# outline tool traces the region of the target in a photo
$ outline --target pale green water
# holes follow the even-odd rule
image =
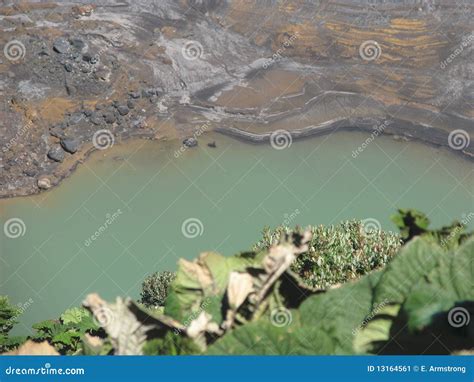
[[[138,297],[140,283],[146,275],[156,270],[174,270],[179,257],[194,258],[200,251],[213,250],[228,254],[247,249],[256,241],[263,226],[274,226],[289,220],[290,225],[324,224],[335,223],[348,218],[376,218],[385,229],[395,229],[388,219],[397,207],[416,207],[428,213],[434,225],[439,226],[474,210],[472,163],[444,150],[413,143],[397,142],[387,137],[379,137],[354,160],[351,152],[368,137],[362,133],[339,133],[334,135],[295,142],[288,149],[276,150],[267,145],[249,145],[219,135],[202,137],[199,148],[188,150],[177,159],[173,154],[180,143],[131,142],[124,147],[115,147],[92,157],[58,188],[35,197],[0,201],[0,224],[13,217],[21,218],[26,226],[25,235],[16,239],[8,238],[1,231],[0,294],[9,295],[13,303],[25,303],[32,299],[22,318],[22,324],[15,331],[24,333],[33,322],[56,317],[68,307],[79,305],[87,293],[96,291],[109,300],[120,294]],[[203,233],[195,238],[186,238],[182,232],[182,223],[189,218],[197,218],[202,222]],[[90,246],[86,246],[85,241],[106,222],[106,216],[120,209],[121,213]],[[208,148],[205,143],[213,140],[217,141],[217,148]]]

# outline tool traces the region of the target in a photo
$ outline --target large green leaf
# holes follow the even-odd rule
[[[85,308],[74,307],[74,308],[67,309],[60,317],[63,324],[76,324],[80,323],[83,319],[91,315],[90,314]]]
[[[474,239],[470,240],[454,252],[434,253],[430,251],[431,245],[426,246],[423,240],[415,239],[396,260],[393,269],[387,269],[382,276],[375,291],[390,302],[374,316],[358,333],[354,342],[354,349],[359,352],[385,352],[390,353],[431,351],[438,354],[453,350],[462,350],[472,347],[474,323],[468,319],[474,314],[474,289],[473,285]],[[396,277],[395,271],[405,276],[408,282],[402,283],[401,279]],[[451,317],[456,311],[459,315],[459,326]],[[397,288],[393,288],[398,279],[401,285]],[[428,265],[422,270],[420,264]],[[438,338],[437,342],[433,343],[433,338]],[[396,341],[391,340],[396,336]]]
[[[205,311],[212,315],[213,321],[220,323],[223,318],[221,312],[222,301],[225,294],[231,271],[243,271],[248,267],[255,263],[256,259],[249,256],[245,257],[241,256],[225,257],[219,254],[211,252],[207,252],[200,255],[198,259],[193,262],[181,260],[179,266],[175,279],[171,285],[169,294],[165,304],[165,313],[169,316],[183,322],[191,320],[202,311]]]
[[[364,277],[358,281],[346,284],[342,287],[330,290],[325,293],[315,295],[309,298],[301,304],[299,311],[301,319],[301,325],[305,328],[317,327],[333,333],[334,339],[339,344],[338,353],[350,353],[353,351],[352,346],[353,337],[366,317],[370,314],[373,308],[372,302],[373,296],[373,289],[380,277],[380,272],[376,272]],[[316,352],[318,345],[314,344]]]
[[[419,238],[415,238],[414,240],[405,245],[398,255],[385,269],[375,290],[374,304],[380,304],[384,302],[403,303],[409,293],[420,280],[422,278],[430,273],[439,263],[442,257],[446,255],[439,246],[429,241]]]

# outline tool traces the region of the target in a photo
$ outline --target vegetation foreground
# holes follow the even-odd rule
[[[279,227],[274,230],[265,229],[262,240],[250,251],[227,257],[211,252],[203,253],[195,261],[180,260],[178,271],[153,274],[143,282],[140,303],[120,297],[113,303],[103,301],[97,293],[87,296],[82,307],[69,309],[56,320],[47,320],[34,325],[35,335],[25,338],[8,336],[17,321],[19,310],[4,297],[0,297],[0,352],[11,354],[119,355],[132,354],[164,355],[203,354],[309,355],[314,354],[473,354],[474,350],[474,249],[473,233],[466,233],[463,222],[457,222],[437,230],[430,230],[428,217],[415,210],[400,210],[392,219],[400,230],[400,235],[377,230],[366,230],[361,222],[353,221],[330,227],[310,227],[306,229]]]

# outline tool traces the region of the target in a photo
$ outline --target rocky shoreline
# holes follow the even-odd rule
[[[0,42],[4,49],[0,61],[0,198],[36,194],[57,185],[94,151],[106,149],[118,141],[137,138],[162,140],[177,139],[191,147],[204,131],[216,131],[252,143],[270,142],[281,131],[294,140],[341,130],[361,129],[373,135],[388,134],[445,147],[468,158],[474,157],[474,115],[472,109],[474,83],[473,42],[470,19],[474,6],[468,1],[455,8],[446,0],[433,7],[392,0],[373,6],[364,0],[339,2],[325,6],[307,3],[276,10],[278,2],[267,3],[264,11],[276,14],[260,29],[255,29],[256,21],[263,10],[259,3],[243,5],[236,1],[175,2],[138,0],[134,2],[92,1],[88,3],[12,3],[0,8]],[[306,21],[308,15],[317,15],[319,22],[313,25]],[[440,19],[446,20],[440,33],[433,32]],[[371,51],[362,49],[371,42]]]

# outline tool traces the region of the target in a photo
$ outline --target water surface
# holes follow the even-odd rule
[[[447,151],[411,142],[398,142],[389,137],[379,137],[354,159],[352,152],[369,137],[365,133],[345,132],[291,143],[289,148],[277,151],[269,145],[250,145],[219,135],[206,135],[200,138],[200,146],[175,155],[181,142],[132,142],[96,153],[59,187],[37,196],[0,201],[0,220],[1,224],[13,217],[22,219],[27,227],[24,236],[14,239],[1,235],[0,294],[7,294],[15,305],[33,301],[26,309],[15,332],[26,333],[31,324],[44,319],[56,317],[68,307],[79,305],[87,293],[98,291],[104,298],[111,299],[118,295],[138,297],[140,284],[146,275],[156,270],[175,270],[178,258],[193,259],[200,251],[213,250],[228,254],[247,249],[258,239],[262,227],[287,223],[291,225],[330,224],[349,218],[376,219],[384,229],[393,230],[389,217],[397,207],[415,207],[426,212],[436,227],[474,211],[472,163]],[[194,218],[196,231],[183,232],[183,222]],[[206,143],[216,141],[217,148],[208,147]]]

